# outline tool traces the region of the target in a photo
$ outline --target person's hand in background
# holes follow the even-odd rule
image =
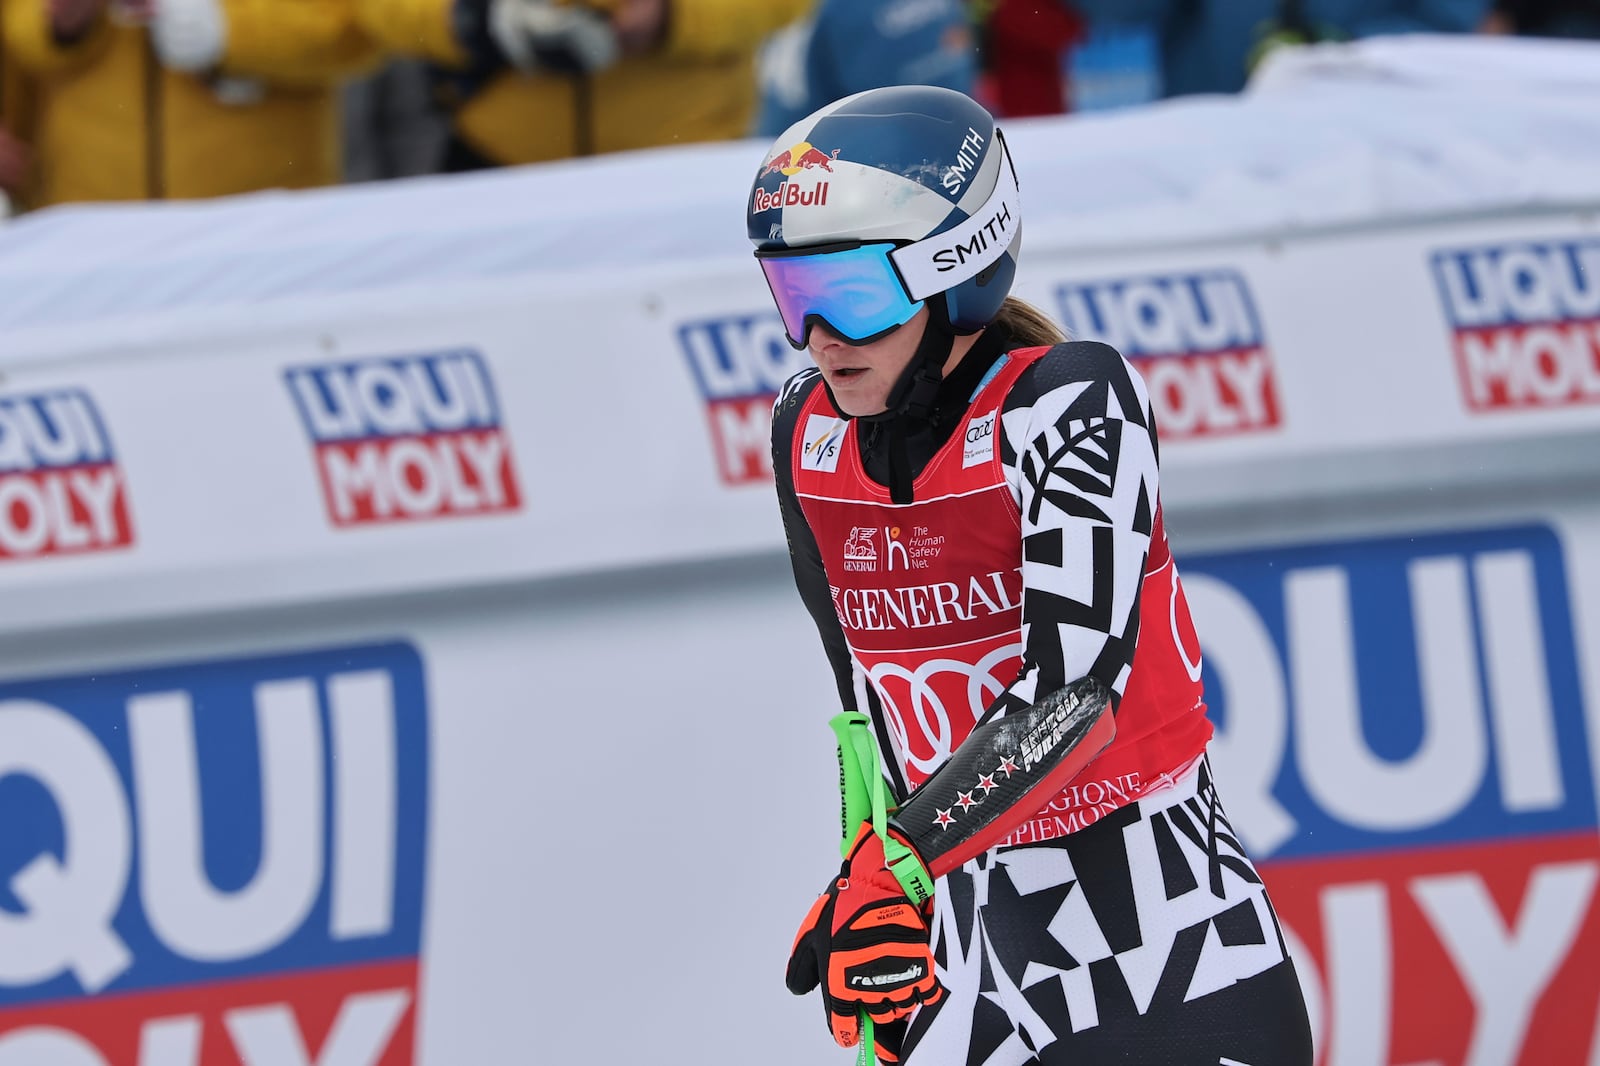
[[[192,74],[210,70],[220,62],[225,52],[227,40],[227,22],[219,0],[156,0],[150,25],[152,43],[163,65],[170,69]]]
[[[84,35],[106,8],[106,0],[45,0],[53,32],[60,40],[71,40]]]
[[[623,51],[628,54],[636,54],[650,51],[660,44],[665,35],[668,15],[668,0],[621,0],[611,16],[611,23]]]
[[[28,146],[5,129],[0,126],[0,190],[14,198],[19,197],[26,183],[32,160],[32,153]]]
[[[548,0],[489,0],[488,27],[494,42],[509,63],[520,70],[587,74],[602,70],[616,62],[623,50],[619,34],[606,14],[583,5],[558,4]]]

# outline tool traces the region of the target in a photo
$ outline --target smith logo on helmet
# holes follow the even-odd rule
[[[970,240],[956,243],[954,246],[937,250],[931,257],[937,271],[942,273],[965,265],[968,258],[984,258],[992,243],[1004,244],[1013,218],[1009,205],[1002,203],[998,211],[973,234]]]
[[[975,128],[969,127],[968,132],[957,151],[955,164],[947,168],[941,177],[941,183],[947,192],[957,193],[977,166],[985,139]]]

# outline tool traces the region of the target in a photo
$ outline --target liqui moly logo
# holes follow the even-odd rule
[[[1307,987],[1323,1064],[1475,1063],[1522,1066],[1600,1061],[1594,1008],[1600,993],[1600,835],[1597,831],[1595,776],[1561,540],[1546,526],[1519,526],[1443,534],[1423,534],[1182,559],[1186,588],[1204,651],[1207,696],[1219,730],[1210,752],[1232,824],[1262,869]]]
[[[0,395],[0,563],[50,556],[104,551],[132,545],[134,538],[124,474],[118,464],[106,426],[89,394],[79,388],[29,394]]]
[[[1063,322],[1075,338],[1105,341],[1130,359],[1146,381],[1163,438],[1189,438],[1268,431],[1280,426],[1281,418],[1273,355],[1265,340],[1245,279],[1234,269],[1070,283],[1056,289]]]
[[[339,527],[517,511],[522,504],[508,436],[501,422],[488,369],[478,352],[465,350],[289,368],[284,377],[312,440],[330,522]]]
[[[1469,408],[1479,412],[1600,404],[1600,239],[1493,245],[1435,252],[1431,258],[1432,271],[1451,327],[1456,368],[1464,400]]]
[[[410,645],[388,644],[0,683],[0,972],[0,1065],[25,1066],[412,1066],[427,820],[427,729],[421,661]]]
[[[813,364],[805,353],[789,346],[780,318],[774,312],[683,323],[677,330],[678,343],[706,406],[707,423],[721,483],[732,486],[768,483],[772,477],[770,434],[773,404],[786,379]],[[837,449],[831,459],[837,463]]]

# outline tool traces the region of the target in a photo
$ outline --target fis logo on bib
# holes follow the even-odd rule
[[[1478,412],[1600,404],[1600,239],[1494,245],[1437,251],[1430,257],[1433,274],[1451,328],[1457,373],[1466,406]]]
[[[813,414],[809,416],[804,431],[800,464],[802,469],[831,473],[836,471],[847,423],[842,419]]]
[[[775,312],[699,320],[682,324],[677,331],[678,343],[706,407],[707,422],[719,480],[729,486],[770,483],[772,477],[770,436],[773,405],[786,380],[812,364],[807,356],[789,346],[780,318]]]
[[[1235,270],[1222,270],[1066,283],[1056,290],[1064,323],[1073,336],[1106,342],[1128,357],[1144,377],[1163,437],[1188,438],[1260,432],[1279,427],[1281,419],[1274,364],[1243,276]]]
[[[337,647],[300,654],[188,663],[0,684],[0,816],[5,824],[0,860],[0,1062],[81,1066],[187,1066],[340,1063],[350,1066],[412,1066],[423,902],[428,764],[425,689],[421,659],[409,644]]]
[[[521,504],[508,435],[503,428],[487,366],[476,351],[464,350],[289,368],[285,380],[312,442],[330,521],[337,527],[517,511]]]
[[[80,388],[0,396],[0,564],[46,556],[97,552],[132,546],[134,539],[124,475],[118,463],[103,419],[89,394]]]

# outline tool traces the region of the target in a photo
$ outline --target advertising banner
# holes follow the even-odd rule
[[[1377,537],[1185,557],[1185,580],[1206,655],[1204,675],[1211,715],[1219,728],[1212,755],[1233,825],[1259,863],[1290,935],[1305,950],[1301,960],[1327,1066],[1434,1062],[1501,1066],[1583,1062],[1593,1039],[1600,992],[1600,847],[1590,726],[1573,637],[1572,587],[1560,537],[1550,526],[1535,524]]]
[[[412,1066],[416,1025],[428,799],[427,717],[421,659],[407,644],[322,648],[292,655],[172,664],[119,672],[0,682],[0,807],[7,815],[0,841],[0,891],[0,1065],[25,1066]]]

